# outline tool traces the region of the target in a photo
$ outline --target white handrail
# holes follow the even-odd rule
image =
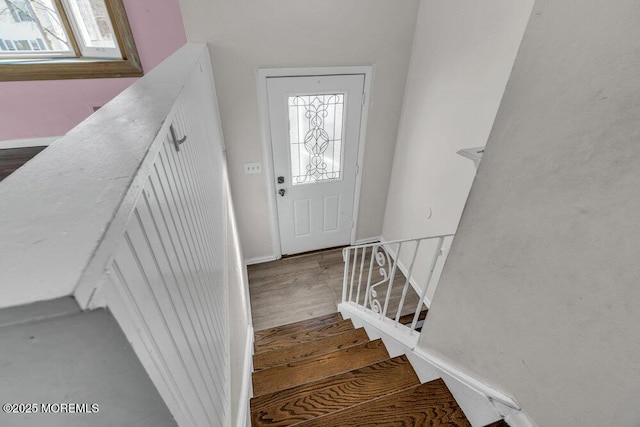
[[[404,243],[411,242],[428,240],[432,239],[441,238],[453,237],[455,234],[439,234],[441,235],[424,236],[424,237],[405,239],[392,240],[388,241],[370,243],[350,246],[343,249],[343,256],[346,250],[365,248],[373,247],[381,245],[390,245],[398,243]]]
[[[413,335],[419,323],[419,316],[426,304],[428,291],[433,288],[434,273],[443,255],[443,248],[446,239],[452,238],[454,234],[443,234],[418,238],[394,240],[348,247],[342,250],[345,264],[342,298],[342,303],[348,303],[380,319],[391,322],[397,328]],[[402,324],[400,320],[406,309],[410,287],[415,289],[414,307],[411,308],[413,315],[411,324]],[[404,274],[404,283],[399,293],[395,288],[399,269]],[[416,265],[429,265],[428,270],[416,272]],[[426,242],[433,242],[433,248],[431,253],[424,252],[428,249]],[[392,304],[394,297],[399,297],[398,305]],[[409,268],[405,268],[404,261],[408,261]],[[379,275],[379,281],[374,277]],[[386,285],[383,291],[381,285]],[[419,287],[416,283],[423,283]],[[380,302],[384,297],[384,303]]]

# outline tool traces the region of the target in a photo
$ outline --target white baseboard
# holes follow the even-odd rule
[[[360,245],[374,243],[381,241],[381,236],[375,236],[373,237],[372,237],[361,239],[355,241],[354,245]]]
[[[445,381],[456,398],[459,399],[454,392],[455,388],[465,387],[468,391],[472,391],[481,396],[492,404],[497,414],[507,422],[512,427],[536,427],[535,423],[523,412],[520,406],[513,398],[498,390],[488,385],[481,382],[455,366],[425,349],[415,348],[414,354],[438,369],[443,373],[443,377],[449,377],[450,381]],[[453,387],[450,382],[456,383]],[[462,409],[466,412],[464,406]]]
[[[422,291],[421,287],[416,281],[413,277],[409,277],[409,281],[412,287],[417,294],[420,295]],[[401,260],[397,260],[397,266],[405,277],[409,276],[409,270],[404,264]],[[396,253],[390,246],[385,244],[384,246],[387,251],[391,257],[395,260],[396,258]],[[424,302],[428,309],[431,305],[431,300],[426,296]],[[380,242],[386,242],[389,240],[382,236],[380,238]]]
[[[53,137],[48,137],[30,138],[20,139],[6,140],[0,141],[0,149],[13,148],[20,148],[42,146],[46,146],[50,145],[54,142],[63,136],[55,136]]]
[[[436,356],[432,353],[417,347],[419,335],[407,336],[396,328],[391,321],[385,321],[373,316],[370,312],[346,303],[342,303],[337,307],[343,317],[350,319],[356,327],[364,327],[370,339],[382,339],[389,353],[393,357],[404,354],[408,357],[421,382],[426,382],[438,378],[442,378],[471,423],[475,427],[485,426],[503,417],[511,427],[535,427],[534,423],[522,412],[517,402],[507,395],[477,380],[451,364]]]
[[[431,288],[436,287],[444,264],[440,264],[440,260],[436,266],[436,270],[434,270],[434,275],[436,279],[432,276],[432,278],[428,285]],[[423,285],[418,283],[413,276],[409,278],[409,282],[417,294],[421,294]],[[399,258],[397,266],[406,278],[409,274],[409,270]],[[385,243],[384,246],[392,259],[396,260],[396,251],[389,245]],[[432,301],[429,297],[431,293],[428,288],[425,298],[425,305],[430,309]],[[442,248],[444,255],[443,255],[445,262],[448,255],[449,248]],[[382,236],[381,237],[381,242],[388,242],[389,240]]]
[[[416,293],[419,295],[421,294],[422,290],[420,286],[413,277],[409,277],[409,282]],[[405,277],[408,277],[409,273],[409,269],[405,266],[401,260],[397,260],[397,266]],[[428,309],[431,307],[431,300],[425,296],[424,302]],[[391,256],[395,259],[396,254],[392,252],[388,247]]]
[[[459,390],[457,394],[463,393],[468,395],[473,394],[481,397],[483,401],[492,404],[496,414],[502,418],[508,413],[517,412],[521,412],[520,406],[514,399],[500,391],[481,382],[448,362],[443,360],[427,350],[420,348],[414,348],[413,353],[425,362],[433,366],[442,372],[445,381],[457,399],[459,398],[454,391]],[[513,427],[519,426],[520,427],[531,426],[524,424],[509,424]],[[468,412],[463,406],[463,411]]]
[[[503,416],[504,420],[508,423],[509,426],[514,427],[538,427],[523,411],[519,410],[507,410]]]
[[[252,265],[256,264],[269,262],[274,261],[280,259],[280,256],[271,255],[267,255],[269,256],[264,256],[245,259],[245,265]],[[375,237],[373,237],[357,240],[353,245],[360,245],[379,242],[381,239],[380,235]]]
[[[240,398],[238,407],[236,427],[250,427],[251,422],[250,415],[250,407],[249,402],[252,395],[252,379],[253,363],[252,365],[253,355],[254,331],[250,324],[247,329],[247,336],[245,348],[245,361],[243,369],[243,375]]]
[[[519,410],[521,408],[514,399],[499,391],[477,380],[466,373],[428,351],[417,347],[414,351],[417,355],[424,359],[442,371],[459,380],[478,392],[487,396],[492,400],[496,401],[510,408]]]
[[[276,256],[272,255],[268,256],[266,256],[250,258],[251,259],[245,259],[245,263],[246,265],[250,265],[269,262],[274,261],[278,259]]]

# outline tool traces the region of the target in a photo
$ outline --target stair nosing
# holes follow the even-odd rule
[[[368,363],[365,365],[354,367],[350,367],[349,369],[343,370],[337,372],[333,372],[324,376],[299,384],[279,390],[275,390],[271,392],[263,393],[259,395],[255,396],[256,397],[275,392],[285,390],[301,385],[332,377],[332,376],[336,375],[343,374],[352,370],[362,368],[382,361],[391,359],[391,357],[382,340],[383,339],[378,338],[349,348],[360,346],[365,346],[371,343],[376,342],[380,342],[382,345],[382,347],[386,354],[386,357],[375,362]],[[340,350],[336,350],[316,357],[324,356],[325,357],[330,355],[345,350],[344,349]],[[252,373],[252,386],[253,384],[253,378],[256,373],[264,372],[268,370],[274,368],[268,368]],[[312,357],[309,358],[290,363],[296,363],[308,360],[314,358]],[[283,365],[279,365],[276,367],[281,367],[288,364],[284,364]]]
[[[329,326],[341,324],[350,325],[352,329],[356,329],[350,319],[344,319],[337,322],[325,324],[314,328],[303,331],[306,336],[309,332],[314,332]],[[302,344],[335,335],[339,334],[346,331],[342,331],[319,338],[314,339],[307,341],[297,342],[287,346],[282,347],[280,348],[285,348]],[[254,355],[255,355],[275,350],[276,349],[256,350],[256,346],[257,344],[259,349],[260,345],[260,340],[256,340],[254,343]],[[285,334],[280,337],[284,338],[288,335]],[[271,342],[267,342],[268,345]],[[274,339],[272,342],[277,340]]]
[[[282,325],[276,326],[269,328],[258,330],[253,333],[258,334],[262,332],[271,330],[276,329],[289,327],[295,325],[302,324],[306,322],[317,321],[323,321],[334,318],[339,317],[335,322],[330,322],[326,324],[336,323],[345,320],[339,312],[334,312],[336,313],[331,313],[326,315],[294,322],[289,323]]]
[[[254,363],[253,373],[268,369],[278,367],[290,363],[307,359],[312,357],[330,354],[331,352],[342,350],[372,341],[368,336],[365,329],[361,327],[362,328],[357,328],[332,335],[305,342],[300,343],[287,347],[254,353],[253,358],[255,363],[255,356],[267,354],[278,351],[302,347],[320,341],[332,339],[338,336],[352,333],[356,331],[363,331],[368,340],[366,341],[348,345],[322,353],[318,353],[310,356],[286,362],[281,363],[263,368],[256,368]]]
[[[426,382],[417,384],[395,392],[376,397],[376,398],[357,404],[347,408],[343,408],[337,411],[331,413],[325,414],[315,418],[299,422],[300,423],[291,424],[291,426],[301,425],[305,423],[317,420],[324,418],[332,417],[339,413],[348,411],[355,410],[359,407],[373,403],[393,396],[411,389],[417,388],[423,385],[436,381],[440,381],[452,396],[454,401],[458,407],[465,417],[464,412],[449,389],[443,379],[441,377]]]
[[[386,394],[349,407],[340,409],[340,410],[319,416],[312,419],[299,422],[291,425],[292,426],[300,425],[311,421],[320,420],[325,417],[334,416],[339,413],[348,411],[353,410],[357,410],[358,407],[387,398],[396,394],[401,393],[413,388],[417,388],[425,383],[420,383],[415,385],[414,385],[398,391],[393,393]]]
[[[285,389],[253,397],[250,399],[249,412],[253,413],[260,409],[252,409],[251,402],[255,399],[259,399],[272,394],[284,392],[288,390],[311,385],[325,381],[335,376],[343,375],[353,371],[359,370],[392,360],[403,358],[412,370],[418,382],[414,387],[422,384],[410,360],[405,353],[397,356],[392,357],[379,361],[371,363],[367,365],[351,369],[347,371],[333,374],[310,382],[301,384]],[[378,398],[373,398],[352,406],[342,409],[347,409],[360,404],[368,402]],[[399,390],[397,392],[403,391],[414,386],[410,386]],[[393,394],[394,392],[383,395],[386,396]]]

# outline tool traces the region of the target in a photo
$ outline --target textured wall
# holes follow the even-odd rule
[[[461,149],[485,145],[497,112],[534,1],[491,0],[480,2],[473,0],[423,0],[420,7],[414,42],[384,220],[383,235],[386,240],[421,237],[455,232],[476,171],[472,161],[455,153]],[[414,270],[416,282],[423,284],[433,250],[420,251]],[[405,251],[402,261],[408,267],[411,263],[411,253]],[[436,269],[435,283],[440,270]],[[431,299],[431,292],[426,296]]]
[[[473,162],[456,154],[459,149],[485,145],[497,112],[534,0],[516,1],[494,0],[479,2],[472,0],[423,0],[419,12],[396,149],[384,224],[383,235],[388,239],[410,238],[425,235],[455,232],[475,173]]]
[[[640,199],[638,195],[640,148],[640,81],[639,28],[640,4],[634,0],[607,1],[603,0],[537,0],[490,138],[419,344],[477,377],[515,397],[539,426],[640,426],[640,358],[640,309],[640,265],[637,260],[640,249]]]

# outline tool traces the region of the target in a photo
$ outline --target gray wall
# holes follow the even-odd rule
[[[485,145],[498,110],[533,4],[533,0],[422,0],[416,25],[416,30],[386,207],[383,230],[384,240],[391,240],[454,233],[456,229],[476,171],[472,161],[455,153],[461,149]],[[435,243],[431,246],[422,244],[413,273],[416,283],[422,284],[427,275],[428,265],[435,249]],[[411,263],[412,252],[404,250],[401,262],[408,267]],[[432,300],[432,288],[428,291],[427,299]],[[441,269],[436,268],[434,284]]]
[[[250,162],[264,162],[258,105],[257,68],[306,67],[355,65],[375,65],[366,138],[366,145],[357,235],[357,239],[380,237],[405,82],[410,56],[419,0],[325,0],[318,2],[298,0],[180,0],[188,41],[207,42],[210,47],[226,145],[230,179],[244,254],[248,260],[274,255],[265,174],[244,175],[243,163]]]
[[[383,236],[389,240],[455,232],[476,170],[472,161],[456,154],[459,149],[485,145],[498,110],[534,0],[487,0],[480,2],[473,0],[422,0],[418,17],[397,142],[384,222]]]
[[[0,410],[0,425],[4,427],[106,427],[117,426],[140,427],[176,427],[177,424],[111,313],[101,309],[83,313],[71,297],[0,310],[0,403],[37,404],[37,412],[27,413],[6,413]],[[56,411],[62,403],[85,405],[76,413],[44,413],[40,404],[59,404],[53,406]]]
[[[636,0],[537,0],[467,205],[419,344],[487,383],[515,397],[539,426],[640,426],[640,284],[640,226],[640,164],[640,3]]]

